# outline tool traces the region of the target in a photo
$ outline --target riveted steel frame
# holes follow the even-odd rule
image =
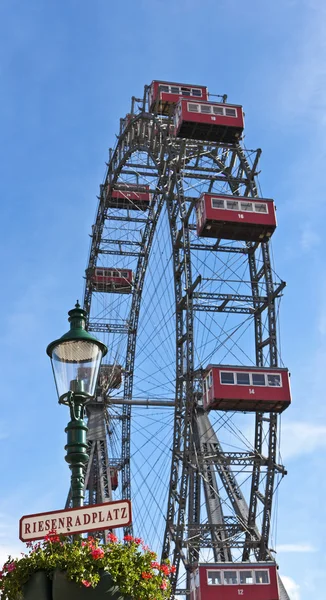
[[[102,243],[116,245],[118,241],[104,238],[103,232],[107,211],[103,185],[101,191],[97,215],[93,228],[90,254],[87,272],[94,267],[100,253],[124,254],[138,257],[128,325],[89,321],[89,328],[93,331],[124,331],[128,337],[125,370],[122,428],[122,484],[123,498],[131,498],[130,469],[130,426],[134,367],[140,306],[145,275],[156,226],[164,201],[167,207],[172,245],[176,315],[176,379],[174,431],[165,536],[163,542],[163,557],[170,557],[178,569],[172,581],[175,590],[180,560],[188,568],[197,560],[200,547],[213,548],[215,560],[231,560],[230,548],[242,548],[244,560],[248,560],[253,551],[259,560],[270,559],[268,544],[275,472],[286,473],[276,460],[277,415],[258,413],[256,417],[254,453],[247,455],[236,453],[224,453],[216,437],[212,438],[207,414],[203,415],[195,410],[198,385],[194,372],[194,336],[193,327],[195,311],[230,312],[252,315],[254,322],[256,357],[257,366],[277,366],[277,350],[275,301],[282,290],[274,287],[268,242],[260,244],[264,265],[258,269],[256,257],[257,245],[249,243],[244,247],[213,243],[192,242],[190,234],[189,218],[195,207],[195,201],[184,195],[183,182],[186,177],[206,181],[209,192],[215,181],[227,181],[232,194],[239,195],[239,185],[244,186],[244,196],[258,197],[255,177],[261,150],[255,151],[252,166],[240,145],[225,148],[220,144],[208,144],[191,140],[176,140],[168,136],[169,119],[165,119],[163,127],[157,115],[146,112],[146,89],[142,108],[121,131],[115,150],[111,151],[105,183],[113,186],[121,172],[133,174],[136,168],[147,176],[149,171],[155,171],[158,180],[156,202],[142,218],[112,216],[115,220],[144,223],[142,240],[132,252],[126,248],[136,243],[123,240],[126,250],[102,248]],[[192,251],[200,251],[237,253],[248,258],[252,294],[232,297],[214,293],[205,296],[192,281]],[[247,507],[232,470],[234,466],[243,465],[244,461],[252,468],[252,478],[250,500]],[[219,477],[237,516],[237,523],[230,524],[230,517],[224,515],[220,504],[216,473]],[[93,290],[91,280],[86,278],[84,306],[90,316]],[[205,525],[200,522],[201,482],[204,489],[209,523]],[[151,160],[151,165],[133,164],[132,157],[135,152],[146,152]],[[259,501],[263,506],[262,524],[259,531],[256,522]],[[263,314],[267,310],[268,334],[264,340]],[[269,455],[263,457],[263,438],[268,437]],[[203,154],[210,160],[210,167],[199,166]],[[266,294],[261,296],[259,283],[264,280]],[[265,469],[264,488],[260,476],[262,467]]]

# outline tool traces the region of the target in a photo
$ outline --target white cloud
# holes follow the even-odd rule
[[[304,454],[308,454],[318,450],[326,449],[326,426],[313,423],[303,422],[293,422],[291,423],[286,423],[282,425],[282,439],[281,448],[283,458],[289,459],[297,457]]]
[[[300,587],[291,577],[287,576],[281,575],[282,582],[283,582],[287,592],[291,600],[301,600],[300,589]]]
[[[302,229],[300,240],[300,244],[303,250],[307,252],[309,251],[320,244],[321,240],[321,239],[319,235],[313,227],[309,224],[307,224],[303,230]]]
[[[281,544],[276,547],[277,553],[291,552],[298,553],[309,553],[316,552],[316,548],[310,544],[308,543],[302,543],[300,544]]]

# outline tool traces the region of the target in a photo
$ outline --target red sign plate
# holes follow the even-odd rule
[[[129,500],[123,500],[94,505],[89,505],[65,510],[61,510],[23,516],[20,520],[19,525],[19,536],[20,540],[26,542],[41,539],[51,530],[55,530],[59,534],[75,534],[110,529],[127,526],[132,522],[131,503]]]

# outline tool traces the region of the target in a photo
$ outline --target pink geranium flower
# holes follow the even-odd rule
[[[142,572],[141,576],[142,576],[143,579],[152,579],[152,574],[146,572]]]
[[[92,558],[96,560],[97,560],[103,557],[105,553],[104,552],[102,548],[94,548],[91,552]]]
[[[160,568],[161,572],[165,574],[165,575],[169,575],[170,571],[170,569],[168,565],[164,565],[164,564],[160,566]]]
[[[138,545],[143,543],[143,540],[141,538],[135,537],[134,540],[134,542]]]

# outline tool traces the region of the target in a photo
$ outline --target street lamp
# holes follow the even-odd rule
[[[70,330],[60,338],[49,344],[46,351],[51,360],[56,387],[60,404],[65,404],[69,406],[71,419],[65,430],[67,434],[67,444],[64,449],[68,452],[65,458],[71,470],[71,483],[72,503],[73,507],[83,506],[84,497],[84,467],[88,460],[86,435],[87,427],[84,420],[85,402],[94,396],[101,360],[107,354],[107,347],[85,330],[86,318],[86,312],[82,309],[77,301],[75,308],[69,311]]]

